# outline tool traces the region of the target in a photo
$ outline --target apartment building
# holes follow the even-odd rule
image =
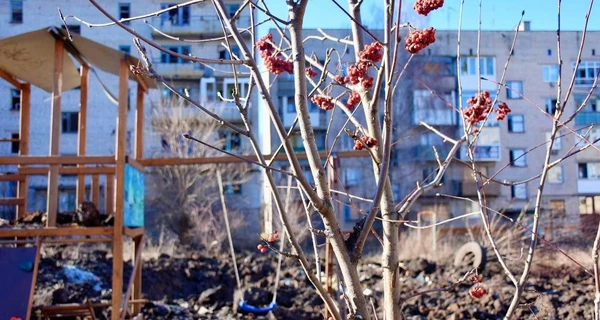
[[[147,19],[147,24],[142,19],[126,23],[141,35],[172,51],[207,58],[229,58],[229,52],[218,38],[223,34],[216,12],[208,1],[167,11],[158,16]],[[233,104],[224,101],[218,97],[230,98],[234,82],[231,67],[190,63],[163,53],[147,45],[150,58],[157,72],[179,91],[186,94],[220,115],[226,120],[239,124],[241,120]],[[73,5],[73,1],[11,0],[0,2],[0,39],[53,26],[64,27],[57,11],[57,6],[66,15],[72,15],[91,23],[100,23],[108,20],[90,3]],[[90,85],[88,114],[87,153],[91,155],[106,155],[114,152],[116,106],[101,88],[116,94],[119,80],[114,76],[97,70],[90,74]],[[176,110],[170,116],[168,107],[157,113],[157,106],[170,103],[178,99],[167,89],[163,87],[150,95],[146,102],[145,147],[144,154],[145,158],[158,157],[168,157],[170,148],[165,137],[153,129],[158,116],[195,118],[203,116],[200,111],[182,104],[186,111]],[[50,94],[37,88],[32,88],[32,121],[30,155],[47,155],[50,111]],[[89,28],[73,19],[68,19],[69,30],[82,36],[128,53],[134,56],[138,55],[130,34],[116,26],[97,28]],[[62,94],[62,129],[60,151],[62,155],[76,155],[77,145],[77,124],[79,105],[79,94],[76,89]],[[13,90],[8,82],[0,81],[0,96],[4,97],[0,102],[0,137],[18,139],[19,91]],[[124,1],[112,0],[98,1],[107,12],[120,19],[141,15],[171,7],[181,1],[137,0]],[[258,180],[250,176],[249,182],[225,186],[232,206],[241,210],[257,212],[260,206]],[[29,194],[30,204],[29,210],[44,210],[46,198],[46,177],[31,178]],[[59,211],[73,210],[75,206],[75,177],[63,176],[60,181]],[[230,130],[221,127],[216,134],[223,148],[231,152],[242,152],[247,149],[246,141]],[[0,146],[0,156],[18,155],[18,143],[3,142]],[[225,2],[231,15],[239,9],[242,1],[231,0]],[[250,23],[249,11],[239,16],[238,25],[247,27]],[[133,128],[134,114],[133,107],[127,118],[129,128]],[[252,100],[249,110],[250,118],[255,119],[256,106]],[[7,185],[0,188],[0,192],[10,193],[12,188]],[[3,167],[2,172],[13,172],[17,168]],[[129,100],[135,102],[135,90],[131,90]],[[190,41],[186,42],[172,40],[173,36]],[[241,91],[242,97],[248,88],[242,85]],[[232,48],[234,55],[239,49]],[[253,170],[250,175],[258,176]],[[1,208],[5,211],[15,208]],[[242,78],[241,83],[248,83]],[[101,181],[102,189],[105,182]]]
[[[478,49],[476,31],[461,32],[460,60],[457,67],[457,32],[437,30],[437,42],[415,57],[395,96],[394,141],[390,171],[395,199],[400,200],[414,190],[416,183],[427,182],[438,168],[433,146],[442,157],[448,154],[451,145],[436,134],[419,125],[423,120],[450,137],[459,138],[465,132],[458,111],[460,105],[467,106],[466,101],[480,90],[488,91],[491,95],[508,104],[512,111],[506,119],[499,121],[491,116],[479,137],[473,153],[478,169],[486,176],[503,183],[491,182],[484,187],[486,206],[513,217],[524,211],[531,215],[539,182],[537,175],[542,169],[556,105],[558,72],[556,33],[552,31],[530,31],[529,22],[522,24],[513,54],[507,64],[515,31],[483,31]],[[580,214],[600,214],[600,152],[593,147],[566,158],[549,172],[541,206],[544,214],[553,216],[552,224],[542,226],[545,231],[562,226],[579,226]],[[441,220],[477,211],[477,203],[468,200],[478,199],[471,169],[456,161],[447,170],[441,187],[423,195],[406,218],[415,220],[419,212],[435,213],[435,219]],[[570,115],[582,104],[600,69],[600,58],[595,54],[600,38],[600,32],[588,32],[580,66],[574,71],[582,32],[566,31],[561,34],[563,97],[573,73],[575,77],[573,92],[566,107],[564,119]],[[595,127],[600,119],[599,95],[594,94],[578,116],[566,127],[561,129],[552,149],[550,162],[561,158],[584,144],[573,132],[586,136],[590,142],[600,138],[600,129]],[[338,166],[341,181],[349,192],[360,197],[370,198],[374,191],[372,168],[367,158],[341,158]],[[311,105],[311,117],[319,148],[331,147],[337,134],[347,121],[343,112],[323,111]],[[291,102],[294,93],[292,77],[284,74],[276,77],[265,72],[264,76],[272,82],[271,93],[279,102],[279,112],[288,130],[297,116]],[[306,52],[324,61],[326,48],[333,48],[341,58],[328,67],[331,71],[344,74],[346,67],[355,61],[353,49],[340,43],[323,41],[313,38],[305,42]],[[346,198],[338,209],[342,228],[349,229],[361,216],[355,205],[365,208],[369,205],[356,200],[352,206]],[[277,148],[280,143],[272,127],[269,131],[260,131],[265,150]],[[352,150],[352,140],[343,132],[335,145],[334,151]],[[323,30],[337,39],[351,35],[348,29]],[[260,109],[258,120],[261,128],[265,128],[269,120],[264,107]],[[469,161],[465,147],[456,154],[460,161]],[[319,36],[318,30],[304,30],[304,37]],[[298,133],[292,140],[298,149],[302,149],[301,139]],[[466,224],[464,219],[454,223],[457,228]],[[364,123],[363,112],[357,112],[357,118]],[[336,97],[341,91],[334,89],[330,94]],[[264,193],[268,195],[269,187],[265,185]],[[325,136],[328,126],[331,134]],[[351,123],[347,128],[355,130]],[[479,82],[478,71],[482,78]]]

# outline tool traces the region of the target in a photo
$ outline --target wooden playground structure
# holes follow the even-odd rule
[[[15,205],[18,219],[27,213],[29,177],[36,175],[47,176],[47,224],[41,228],[14,228],[0,229],[0,236],[3,244],[21,244],[35,242],[38,247],[34,272],[36,274],[39,260],[39,247],[46,242],[55,243],[112,242],[113,265],[112,274],[112,299],[109,306],[113,309],[111,320],[123,319],[127,310],[136,315],[140,310],[142,277],[141,262],[141,252],[145,232],[143,226],[128,226],[124,225],[126,165],[141,171],[145,170],[137,160],[143,157],[144,98],[149,89],[157,87],[154,82],[131,73],[129,66],[138,64],[138,59],[77,35],[70,41],[66,30],[52,27],[0,40],[0,47],[12,49],[13,55],[0,57],[0,77],[20,91],[19,157],[0,157],[0,165],[17,166],[16,174],[0,174],[0,180],[17,182],[17,197],[0,199],[0,205]],[[91,68],[96,68],[119,77],[115,151],[113,155],[92,156],[86,155],[86,134],[88,127],[88,108],[89,74]],[[100,176],[106,176],[104,206],[107,214],[114,214],[114,225],[107,227],[87,227],[57,226],[59,176],[65,174],[76,175],[76,201],[79,206],[85,199],[85,176],[91,176],[90,200],[100,207]],[[29,154],[31,120],[31,88],[32,84],[52,94],[48,156],[33,156]],[[77,156],[60,156],[61,114],[61,93],[77,87],[81,88],[77,138]],[[135,111],[135,130],[133,155],[126,155],[127,136],[128,83],[130,79],[137,81],[137,95]],[[128,284],[125,299],[123,295],[123,246],[125,237],[132,238],[135,245],[134,272]],[[34,274],[26,319],[30,319],[35,283]],[[70,314],[80,313],[91,307],[87,306],[71,307]],[[12,139],[2,139],[3,142],[17,142]],[[69,307],[57,313],[67,314]],[[79,72],[71,57],[80,65]]]

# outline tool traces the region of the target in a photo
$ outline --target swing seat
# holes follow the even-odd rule
[[[247,303],[243,300],[242,299],[239,303],[239,308],[244,311],[247,312],[257,314],[265,314],[273,310],[277,307],[277,303],[276,302],[272,302],[267,306],[263,308],[256,307],[251,305]]]

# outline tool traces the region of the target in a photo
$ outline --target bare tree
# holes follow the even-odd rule
[[[297,215],[292,215],[283,203],[285,193],[279,191],[275,173],[295,179],[307,212],[317,211],[324,230],[316,230],[305,221],[306,226],[314,235],[327,237],[337,262],[349,319],[377,319],[376,313],[367,302],[357,269],[368,235],[375,234],[382,246],[381,262],[383,270],[383,300],[380,304],[384,319],[402,319],[402,302],[415,296],[449,289],[445,288],[418,292],[407,297],[400,297],[399,272],[400,226],[413,206],[421,196],[441,186],[442,178],[452,163],[467,166],[471,177],[476,185],[477,196],[475,200],[451,195],[441,195],[475,203],[490,247],[516,290],[505,318],[511,318],[518,305],[528,277],[538,241],[543,239],[538,234],[540,220],[544,217],[541,206],[546,179],[550,170],[564,160],[588,148],[599,149],[569,124],[584,107],[596,87],[597,75],[588,96],[576,110],[565,114],[575,81],[575,73],[565,91],[560,67],[557,87],[556,112],[550,114],[540,108],[540,114],[553,119],[549,140],[539,146],[546,150],[540,173],[522,181],[500,181],[494,177],[499,173],[482,173],[476,160],[477,142],[489,121],[502,121],[511,111],[509,106],[483,89],[481,67],[477,62],[478,93],[463,102],[460,72],[457,72],[459,103],[448,101],[448,107],[458,112],[463,132],[454,137],[427,123],[425,115],[419,125],[439,137],[449,146],[444,154],[434,150],[437,169],[403,198],[395,198],[391,182],[390,169],[392,146],[396,143],[393,130],[399,116],[396,106],[406,94],[403,87],[411,61],[421,51],[436,41],[436,31],[432,28],[415,29],[410,23],[402,23],[402,1],[384,0],[380,18],[383,23],[383,32],[377,33],[365,27],[361,10],[367,1],[350,0],[345,7],[332,0],[350,23],[350,36],[338,37],[321,30],[319,36],[305,37],[303,26],[308,0],[286,1],[288,10],[286,18],[272,15],[267,0],[246,0],[235,13],[228,11],[223,0],[213,0],[212,4],[220,22],[224,36],[211,41],[219,41],[229,54],[226,59],[211,59],[178,53],[162,47],[113,17],[94,0],[89,1],[112,22],[97,25],[82,22],[90,26],[117,25],[132,35],[145,65],[131,67],[138,74],[156,79],[202,113],[198,118],[213,118],[222,126],[236,132],[249,143],[254,155],[246,161],[264,170],[265,183],[269,184],[276,213],[293,249],[284,256],[297,260],[325,304],[332,318],[341,319],[340,308],[329,294],[318,276],[319,259],[317,249],[314,267],[298,240]],[[235,79],[233,94],[227,99],[235,104],[244,125],[228,122],[197,99],[178,92],[156,72],[149,57],[147,46],[178,58],[212,68],[229,70]],[[356,196],[329,177],[335,145],[339,139],[351,139],[356,151],[369,160],[373,179],[370,196]],[[539,183],[533,204],[534,218],[530,228],[488,206],[486,191],[490,184],[509,186],[520,185],[529,181]],[[522,228],[529,238],[519,277],[511,270],[494,231],[491,216],[499,216]],[[257,90],[262,110],[269,114],[270,124],[281,144],[275,151],[284,154],[287,165],[283,169],[273,166],[275,158],[265,158],[273,150],[264,150],[258,140],[248,112],[251,97]],[[293,104],[297,117],[290,130],[286,130],[279,112],[279,98],[271,93],[272,78],[287,74],[293,75]],[[334,138],[323,156],[318,145],[310,110],[310,102],[336,117],[344,117],[343,126],[336,128],[328,127],[327,135]],[[333,194],[343,194],[351,204],[360,200],[361,205],[353,205],[362,216],[347,237],[340,226],[338,199]],[[581,146],[574,145],[566,154],[552,160],[552,147],[559,134],[559,128],[585,141]],[[322,61],[305,48],[310,39],[345,45],[354,56],[349,63],[338,50],[329,49],[318,54]],[[187,127],[176,129],[185,132],[188,140],[174,141],[188,149],[190,141],[213,147],[218,143],[202,132],[192,132]],[[443,0],[417,0],[413,7],[416,13],[424,16],[443,5]],[[516,31],[501,78],[494,85],[497,97],[501,89],[505,89],[504,79],[518,36]],[[303,153],[296,152],[290,138],[297,126],[302,139]],[[272,25],[275,34],[258,34],[257,27],[264,24]],[[461,61],[461,24],[456,41],[458,69]],[[588,12],[575,71],[578,69],[585,40]],[[173,8],[126,19],[135,20],[163,13]],[[476,58],[480,59],[481,30],[478,30]],[[558,65],[562,65],[559,24],[558,40]],[[246,88],[239,80],[241,75],[251,76]],[[241,27],[240,20],[249,16],[252,23]],[[178,183],[189,189],[190,182],[179,177]],[[300,162],[300,156],[308,160],[308,173]],[[374,229],[374,221],[381,221],[381,232]],[[594,256],[597,261],[599,236],[594,247]],[[478,287],[472,292],[476,296],[486,293]],[[189,1],[175,7],[195,4],[203,1]],[[264,21],[256,20],[258,12],[267,17]],[[163,34],[174,40],[189,42],[194,40],[176,38]],[[466,154],[466,159],[457,160],[459,152]],[[460,22],[465,1],[461,1]],[[164,176],[174,176],[169,172],[164,172]],[[599,275],[596,261],[596,280]],[[466,280],[465,274],[457,283]],[[597,298],[596,310],[600,305]]]

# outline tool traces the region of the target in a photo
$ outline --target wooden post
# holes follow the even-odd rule
[[[134,270],[135,276],[133,284],[133,293],[132,300],[140,300],[142,297],[142,271],[143,259],[140,258]],[[142,252],[145,238],[144,235],[142,235],[134,238],[134,257],[141,257]],[[138,315],[141,311],[141,305],[136,303],[133,306],[133,315]],[[138,260],[132,260],[137,261]]]
[[[92,175],[91,187],[90,200],[95,204],[96,208],[100,208],[100,184],[99,175],[97,174],[93,174],[95,175]]]
[[[114,213],[114,176],[113,174],[110,174],[106,175],[105,197],[105,214],[109,215]]]
[[[89,67],[86,65],[81,65],[81,76],[80,99],[80,109],[78,121],[78,140],[77,155],[82,156],[86,154],[87,119],[88,94],[89,76]],[[86,189],[85,184],[85,175],[78,175],[76,185],[76,202],[78,207],[85,199],[85,193]],[[78,165],[78,167],[83,167],[83,165]]]
[[[32,282],[31,286],[30,291],[28,306],[26,318],[27,320],[31,319],[31,314],[34,298],[36,284],[41,254],[42,241],[39,235],[36,239],[36,254],[34,262],[34,265],[32,273]]]
[[[64,44],[63,40],[55,39],[54,66],[54,71],[53,88],[51,106],[51,113],[49,156],[55,156],[59,155],[60,148],[59,148],[61,124],[61,99],[63,88],[63,68]],[[51,227],[56,225],[56,220],[58,208],[58,186],[59,174],[58,172],[59,166],[55,164],[50,166],[48,175],[47,204],[47,211],[48,215],[47,222],[47,226]]]
[[[113,247],[112,297],[112,307],[111,320],[119,320],[123,297],[123,224],[125,176],[126,150],[127,140],[127,104],[129,68],[125,60],[121,60],[119,72],[119,98],[116,137],[116,159],[116,196],[114,222]]]
[[[143,159],[143,152],[144,148],[143,144],[144,126],[144,97],[145,93],[142,85],[138,83],[137,88],[136,110],[135,117],[135,148],[134,159]]]
[[[21,86],[20,110],[19,145],[19,156],[25,156],[29,155],[30,125],[30,116],[31,86],[28,82]],[[17,219],[26,215],[27,211],[28,187],[28,176],[25,176],[23,180],[18,182],[17,197],[24,199],[24,205],[17,207]],[[19,166],[20,169],[25,166]]]

